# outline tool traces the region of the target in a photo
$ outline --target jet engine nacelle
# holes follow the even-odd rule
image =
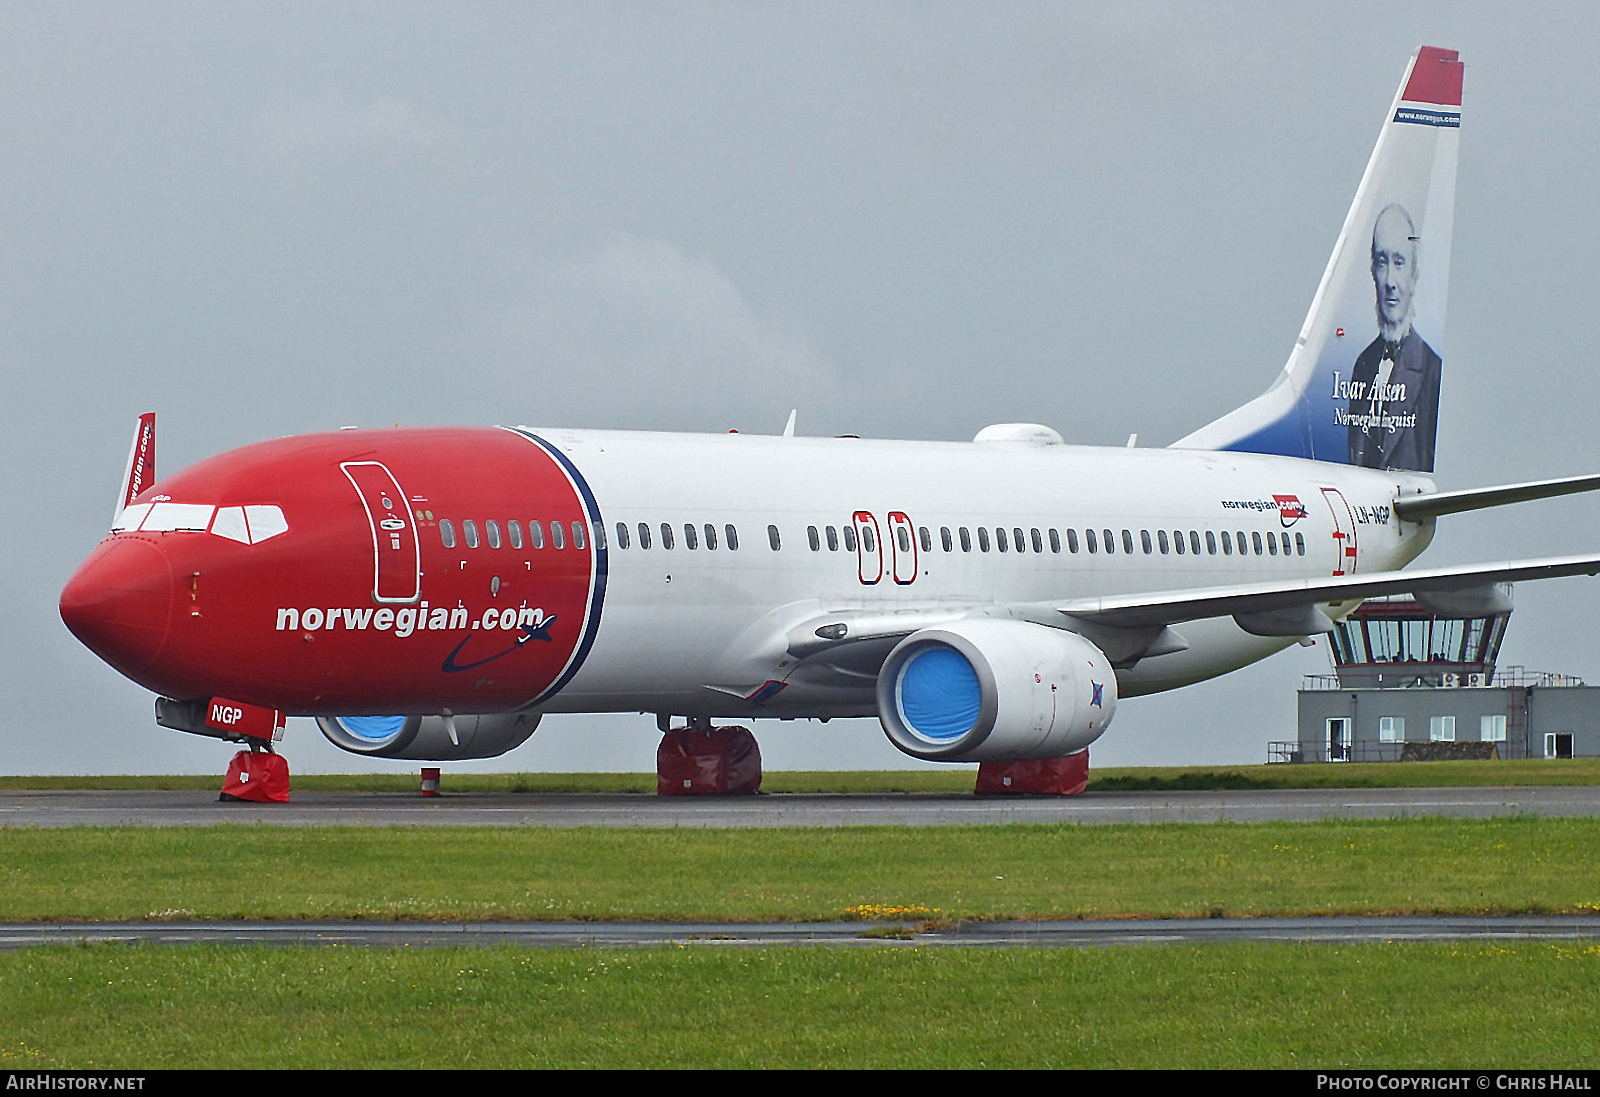
[[[534,733],[542,715],[536,711],[495,714],[436,716],[408,716],[316,717],[317,723],[326,738],[341,749],[363,755],[392,758],[445,761],[499,756],[522,744]]]
[[[1056,758],[1081,751],[1102,734],[1113,716],[1117,698],[1116,677],[1105,654],[1079,634],[1020,621],[976,618],[913,633],[892,650],[876,679],[879,718],[891,742],[907,754],[927,760],[966,762]]]

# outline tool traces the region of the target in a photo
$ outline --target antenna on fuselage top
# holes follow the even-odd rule
[[[797,414],[797,409],[791,409],[786,425],[781,435],[786,438],[794,436]]]

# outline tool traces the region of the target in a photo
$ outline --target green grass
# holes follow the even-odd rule
[[[1182,767],[1132,767],[1091,769],[1090,791],[1226,790],[1304,788],[1600,785],[1600,759],[1535,760]],[[976,775],[972,766],[935,770],[891,771],[771,771],[764,774],[762,790],[769,793],[971,793]],[[446,794],[490,793],[655,793],[656,776],[649,773],[447,773],[442,780]],[[174,790],[213,791],[220,786],[220,775],[0,776],[0,790]],[[293,775],[292,786],[300,791],[416,792],[420,781],[417,772],[343,775]]]
[[[1072,950],[915,948],[892,945],[757,950],[718,946],[647,950],[148,948],[111,946],[30,949],[0,954],[0,1069],[297,1068],[753,1067],[1582,1068],[1600,1068],[1600,946],[1520,943],[1509,947],[1393,944],[1381,946],[1230,945]]]
[[[405,918],[447,920],[821,920],[857,918],[861,906],[926,907],[935,919],[1570,911],[1600,912],[1600,819],[1515,817],[1486,820],[1439,819],[1139,825],[1048,825],[784,829],[474,828],[292,828],[265,826],[0,829],[0,920],[195,918]]]

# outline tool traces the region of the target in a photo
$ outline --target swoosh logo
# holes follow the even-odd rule
[[[552,614],[535,626],[520,625],[520,634],[509,647],[484,658],[465,663],[458,662],[457,658],[472,638],[470,632],[445,658],[441,667],[443,673],[455,673],[480,667],[518,650],[524,645],[533,640],[551,642],[552,638],[549,633],[550,628],[557,619],[557,615]]]

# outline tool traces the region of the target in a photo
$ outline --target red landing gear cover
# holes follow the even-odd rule
[[[669,731],[663,736],[657,751],[658,795],[729,794],[753,794],[759,792],[762,774],[760,753],[754,735],[745,727],[729,726],[706,730],[684,729]]]
[[[1077,795],[1083,793],[1087,785],[1089,770],[1087,749],[1064,758],[981,763],[975,789],[977,794],[1020,795]]]
[[[289,770],[286,759],[282,755],[261,751],[241,750],[232,758],[222,791],[222,798],[260,802],[288,802],[290,798]]]

